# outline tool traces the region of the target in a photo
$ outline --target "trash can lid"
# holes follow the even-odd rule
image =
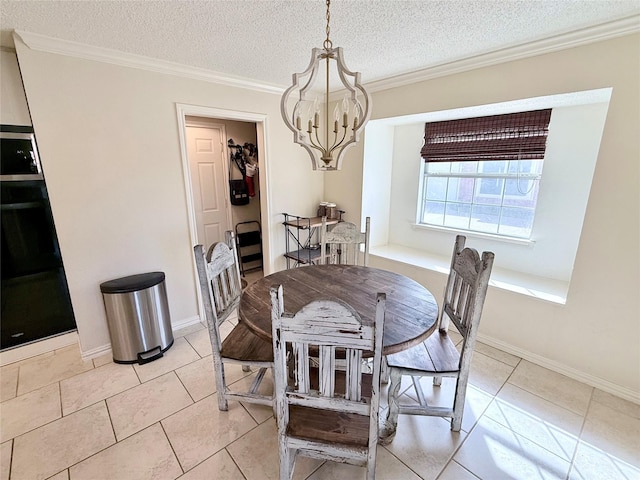
[[[164,272],[149,272],[151,273],[138,274],[111,280],[101,284],[100,287],[102,293],[108,293],[112,294],[117,293],[128,293],[152,287],[164,281],[165,277]]]

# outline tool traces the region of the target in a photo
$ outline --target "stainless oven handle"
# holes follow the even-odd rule
[[[0,175],[0,181],[27,181],[44,180],[43,174],[40,173],[36,174],[27,174],[5,175]]]

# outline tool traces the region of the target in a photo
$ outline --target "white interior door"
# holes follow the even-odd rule
[[[227,199],[226,184],[228,176],[224,151],[222,126],[202,127],[186,126],[186,135],[194,209],[198,243],[203,244],[206,250],[211,244],[220,241],[224,241],[224,232],[231,229],[231,224]]]

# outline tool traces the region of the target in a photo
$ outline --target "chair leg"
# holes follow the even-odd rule
[[[375,464],[372,466],[367,466],[367,480],[375,480]]]
[[[389,382],[389,368],[386,360],[386,356],[382,356],[381,369],[381,383],[386,384]]]
[[[382,445],[388,445],[394,438],[396,433],[399,411],[400,407],[399,402],[399,390],[401,385],[402,375],[399,369],[391,368],[389,369],[390,377],[390,384],[388,388],[388,410],[386,420],[379,433],[379,443]]]
[[[434,376],[433,379],[433,385],[436,386],[441,386],[442,381],[442,377],[440,376]]]
[[[224,366],[220,360],[217,356],[213,355],[213,364],[216,383],[218,406],[219,410],[224,411],[228,411],[228,403],[225,395],[226,389],[226,385],[224,371]]]
[[[290,480],[293,478],[293,474],[295,459],[295,453],[290,450],[286,445],[283,438],[280,438],[280,444],[279,448],[280,452],[280,480]]]
[[[451,421],[451,431],[460,431],[462,422],[465,403],[466,392],[466,388],[467,384],[466,379],[457,379],[453,407],[453,412],[454,414]]]

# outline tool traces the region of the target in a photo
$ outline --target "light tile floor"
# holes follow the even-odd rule
[[[143,366],[113,364],[108,356],[82,362],[78,348],[73,346],[1,368],[0,480],[45,479],[67,480],[204,479],[275,479],[278,475],[276,425],[270,408],[232,402],[228,412],[218,411],[207,330],[200,325],[175,333],[175,343],[162,358]],[[378,446],[377,479],[495,480],[500,479],[640,479],[640,406],[626,401],[480,343],[474,355],[462,432],[451,433],[447,419],[400,415],[397,438],[387,447]],[[314,480],[364,478],[363,468],[301,458],[297,464],[294,478]],[[450,381],[435,389],[424,379],[425,392],[434,404],[448,401],[454,388]],[[248,384],[252,377],[239,367],[228,372],[230,382]]]

